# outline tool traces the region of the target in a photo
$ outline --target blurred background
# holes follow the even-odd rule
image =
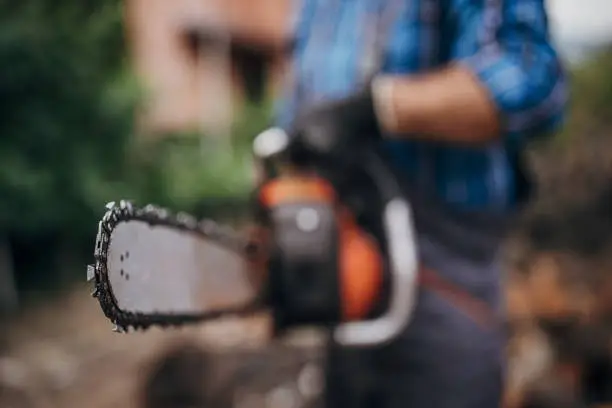
[[[114,335],[84,283],[86,263],[91,262],[97,224],[105,203],[122,197],[141,203],[151,202],[205,217],[234,219],[244,212],[251,182],[250,140],[270,122],[271,101],[280,84],[285,63],[281,48],[292,23],[292,0],[20,0],[0,0],[0,407],[142,407],[146,384],[161,367],[154,360],[168,355],[178,360],[200,361],[198,352],[184,345],[188,341],[210,349],[261,345],[265,334],[260,321],[229,322],[170,333],[156,332],[126,336]],[[572,75],[572,101],[569,122],[549,147],[534,150],[532,165],[542,186],[514,240],[515,268],[529,270],[547,254],[564,252],[583,263],[602,259],[600,255],[574,249],[608,245],[612,236],[612,216],[600,200],[612,174],[612,143],[605,138],[612,134],[612,3],[608,0],[547,0],[554,39]],[[194,363],[186,377],[197,377],[203,368]],[[295,353],[279,351],[290,362]],[[519,299],[517,309],[527,304]]]

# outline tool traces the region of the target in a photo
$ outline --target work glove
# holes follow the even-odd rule
[[[372,145],[381,138],[381,130],[375,111],[371,85],[362,90],[345,98],[318,104],[298,114],[292,132],[298,144],[310,152],[332,160],[345,158],[357,149],[367,147]]]

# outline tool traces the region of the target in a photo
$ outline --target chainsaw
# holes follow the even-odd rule
[[[391,342],[411,320],[417,289],[417,253],[410,206],[400,187],[399,178],[386,162],[383,152],[374,148],[354,149],[351,162],[341,162],[318,156],[295,135],[278,128],[270,128],[256,136],[253,143],[254,158],[264,173],[252,194],[251,228],[242,232],[211,220],[201,220],[191,215],[150,205],[140,207],[127,200],[109,203],[98,227],[93,264],[87,268],[88,280],[95,286],[92,294],[99,302],[102,310],[118,332],[201,323],[227,316],[243,316],[263,311],[270,311],[277,336],[290,329],[311,326],[328,329],[338,343],[347,347],[375,346]]]

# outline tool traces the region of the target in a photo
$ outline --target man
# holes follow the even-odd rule
[[[527,193],[519,158],[529,138],[552,132],[561,121],[566,100],[566,87],[563,72],[549,38],[544,0],[303,0],[299,11],[291,82],[279,104],[278,124],[296,131],[323,154],[347,156],[355,146],[378,142],[388,149],[390,159],[404,176],[406,191],[413,206],[423,272],[423,283],[414,317],[407,331],[392,344],[373,350],[343,350],[334,344],[330,346],[326,402],[329,407],[492,408],[500,405],[503,379],[503,334],[500,329],[500,266],[497,253],[508,224]]]

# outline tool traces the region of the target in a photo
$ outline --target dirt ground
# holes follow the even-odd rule
[[[235,319],[187,328],[167,330],[153,329],[143,333],[118,334],[111,331],[112,325],[103,315],[96,300],[90,297],[88,288],[80,287],[54,301],[39,305],[0,327],[0,408],[141,408],[140,396],[143,384],[156,359],[174,347],[182,348],[185,343],[196,344],[212,353],[214,364],[214,378],[230,382],[240,368],[256,365],[257,369],[241,377],[237,382],[256,382],[255,387],[272,389],[287,381],[286,377],[296,377],[306,367],[318,369],[316,365],[308,364],[318,360],[318,345],[321,337],[316,333],[301,333],[280,344],[270,345],[268,341],[267,321],[265,316],[239,320]]]

